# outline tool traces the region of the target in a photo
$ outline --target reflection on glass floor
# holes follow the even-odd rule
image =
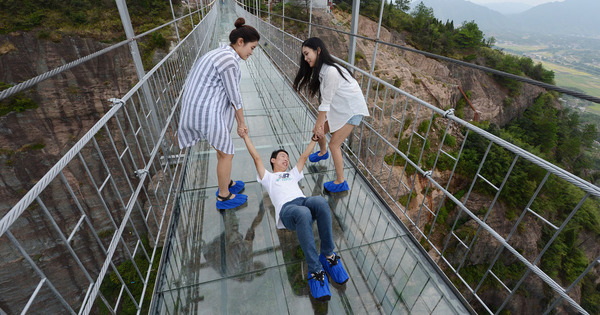
[[[332,299],[325,303],[316,301],[310,295],[306,279],[306,266],[295,232],[275,229],[274,209],[268,196],[257,182],[255,168],[242,140],[235,134],[234,139],[236,149],[232,178],[246,183],[247,204],[234,210],[220,211],[215,208],[216,176],[216,152],[205,143],[200,143],[190,150],[185,170],[183,187],[173,214],[171,232],[164,250],[166,258],[157,293],[158,302],[157,312],[161,314],[374,314],[463,314],[469,312],[411,240],[404,228],[398,225],[361,177],[349,163],[345,167],[345,175],[350,187],[349,193],[323,194],[322,184],[335,178],[333,163],[331,159],[314,164],[308,163],[304,170],[305,178],[300,183],[305,195],[324,195],[329,202],[333,216],[333,229],[336,248],[351,278],[345,285],[331,284]],[[283,146],[289,153],[293,165],[307,144],[314,122],[300,101],[258,48],[248,62],[241,62],[243,72],[241,88],[245,109],[245,115],[252,139],[268,168],[269,153]]]

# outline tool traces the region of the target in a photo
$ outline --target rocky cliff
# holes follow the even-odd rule
[[[109,98],[120,97],[132,87],[137,81],[128,47],[124,46],[38,84],[26,93],[40,105],[37,109],[30,109],[20,113],[12,112],[0,118],[0,164],[2,168],[0,175],[0,198],[3,209],[20,198],[23,190],[28,190],[35,181],[39,180],[58,159],[109,109]],[[108,45],[88,39],[73,37],[65,37],[59,42],[37,39],[34,33],[14,33],[0,37],[0,43],[11,48],[0,55],[0,81],[15,84],[102,49]],[[31,143],[41,144],[41,150],[23,150]]]
[[[109,108],[108,98],[121,98],[137,81],[128,47],[124,46],[38,84],[24,93],[38,104],[38,108],[12,112],[0,117],[0,216],[5,215],[10,209],[104,114]],[[0,81],[15,84],[102,49],[108,45],[89,39],[65,36],[58,42],[38,39],[35,34],[23,32],[0,36]],[[86,289],[86,279],[69,255],[59,255],[68,252],[47,217],[37,204],[29,208],[15,223],[11,231],[33,260],[38,264],[75,308],[83,296],[78,295]],[[11,314],[20,312],[40,280],[16,249],[4,240],[0,249],[0,310]],[[60,229],[68,235],[81,215],[75,206],[69,205],[68,196],[46,193],[44,200],[51,209],[64,209],[51,212]],[[102,265],[104,255],[88,231],[78,233],[71,245],[86,267]],[[93,211],[104,211],[98,202],[83,205],[95,227],[108,233],[99,236],[106,247],[110,241],[110,222]],[[36,309],[56,314],[66,312],[47,287],[36,300]],[[88,190],[88,195],[93,195],[90,184],[83,182],[74,174],[75,170],[67,169],[64,173],[66,179],[79,194]],[[102,173],[99,159],[90,159],[90,165],[99,164],[94,174]],[[118,221],[123,213],[113,213]],[[97,138],[102,147],[102,139]]]

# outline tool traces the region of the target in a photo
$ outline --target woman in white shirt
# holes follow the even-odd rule
[[[324,188],[331,192],[341,192],[349,189],[343,173],[343,161],[341,149],[341,145],[349,135],[355,126],[359,125],[364,116],[370,116],[363,94],[358,83],[346,68],[334,62],[323,41],[316,37],[312,37],[303,42],[299,69],[294,81],[294,89],[299,90],[306,90],[310,96],[317,96],[320,102],[318,118],[312,132],[319,137],[320,151],[311,154],[309,158],[310,162],[317,162],[328,158],[330,150],[333,159],[336,172],[336,180],[324,183]],[[329,152],[327,148],[325,133],[331,133],[331,138],[329,142]]]

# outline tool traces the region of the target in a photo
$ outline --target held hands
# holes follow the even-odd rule
[[[242,138],[248,136],[248,132],[249,132],[248,128],[245,124],[243,125],[238,125],[237,130],[238,135]]]
[[[322,125],[315,125],[314,129],[313,130],[313,134],[318,138],[320,138],[324,136],[324,126]]]

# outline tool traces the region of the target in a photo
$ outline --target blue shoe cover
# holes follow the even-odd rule
[[[308,273],[308,282],[311,294],[316,300],[321,301],[326,301],[330,300],[331,296],[331,292],[330,292],[328,279],[324,271],[321,271],[317,273]]]
[[[324,187],[327,191],[332,192],[337,192],[348,191],[349,189],[349,185],[348,187],[347,181],[343,181],[345,182],[339,184],[335,184],[334,181],[332,181],[324,183]]]
[[[340,260],[340,257],[333,252],[334,258],[332,259],[327,259],[325,255],[320,254],[319,259],[324,269],[329,275],[333,281],[341,285],[348,281],[349,277]]]
[[[329,152],[327,151],[324,155],[320,156],[319,157],[319,153],[322,151],[318,151],[309,155],[309,161],[312,162],[318,162],[318,161],[327,159],[329,156]]]
[[[231,181],[229,188],[229,192],[233,194],[237,194],[244,190],[245,186],[245,183],[242,181]],[[218,196],[219,194],[219,190],[218,188],[215,195]]]
[[[232,209],[240,206],[247,202],[247,195],[241,194],[237,194],[233,199],[229,199],[224,201],[219,201],[221,200],[217,199],[216,206],[217,209],[222,209],[220,210],[228,209]]]

